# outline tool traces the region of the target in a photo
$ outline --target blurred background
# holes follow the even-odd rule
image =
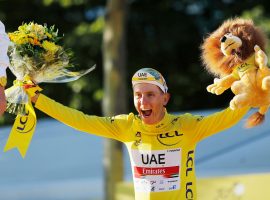
[[[270,15],[267,9],[270,5],[268,0],[222,0],[218,1],[208,0],[107,0],[0,0],[0,19],[6,26],[6,32],[13,32],[24,22],[32,22],[56,26],[63,37],[63,45],[74,52],[74,70],[85,69],[96,64],[96,70],[76,81],[64,84],[54,84],[42,83],[43,93],[63,104],[83,111],[90,114],[110,116],[121,113],[134,112],[131,84],[130,80],[135,71],[142,67],[151,67],[157,69],[166,77],[171,97],[170,103],[167,108],[169,112],[188,112],[206,114],[227,106],[229,101],[233,96],[229,90],[222,95],[218,96],[207,93],[206,86],[212,83],[213,77],[207,73],[202,64],[200,57],[200,46],[207,35],[213,31],[225,20],[236,16],[250,18],[270,36]],[[59,123],[36,110],[38,119],[37,129],[25,159],[20,158],[18,152],[12,151],[5,153],[0,153],[0,200],[21,199],[25,200],[38,199],[109,199],[105,191],[109,190],[116,191],[115,184],[105,185],[106,177],[118,167],[113,165],[104,166],[103,158],[123,159],[124,165],[119,168],[121,180],[131,182],[131,173],[129,163],[125,150],[123,155],[116,158],[107,152],[111,149],[122,152],[122,148],[116,143],[75,131]],[[250,178],[240,177],[224,179],[224,176],[265,173],[270,171],[270,157],[267,153],[269,125],[266,121],[262,127],[247,131],[243,129],[241,123],[232,129],[203,141],[197,148],[197,173],[202,182],[205,178],[223,176],[223,183],[217,184],[220,179],[206,179],[214,191],[200,193],[200,187],[198,189],[202,199],[253,199],[270,199],[257,197],[266,191],[256,190],[255,185],[263,187],[255,182],[268,184],[267,174]],[[0,145],[3,150],[15,117],[7,113],[0,118]],[[127,185],[119,185],[123,199],[132,198],[132,188]],[[8,70],[8,88],[16,77]],[[114,80],[111,76],[110,65],[117,74]],[[253,188],[249,189],[249,182],[253,182]],[[254,196],[250,197],[247,191],[252,191]],[[109,33],[114,33],[112,37],[108,39]],[[203,197],[206,193],[214,196]],[[206,191],[206,188],[201,187],[201,191]],[[203,181],[203,186],[209,186]],[[112,84],[112,80],[119,85]],[[266,53],[269,57],[269,48]],[[210,143],[213,148],[209,150]],[[115,182],[121,182],[116,178]]]

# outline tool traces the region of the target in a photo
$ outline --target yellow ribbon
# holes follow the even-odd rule
[[[29,100],[25,107],[26,114],[22,115],[23,114],[17,114],[16,118],[14,123],[10,134],[5,147],[3,152],[5,152],[14,148],[17,148],[23,158],[24,158],[27,152],[27,151],[32,139],[36,125],[36,115],[30,99],[30,97],[29,96]],[[17,81],[19,80],[14,81],[14,85],[18,85],[23,86],[30,83],[28,79],[28,77],[25,77],[24,81]]]

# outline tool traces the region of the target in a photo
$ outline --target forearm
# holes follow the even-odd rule
[[[52,117],[60,121],[65,124],[74,128],[81,131],[101,136],[115,139],[120,140],[119,138],[121,133],[111,122],[109,118],[103,117],[99,117],[91,115],[84,114],[84,113],[74,109],[70,108],[59,103],[41,94],[32,97],[32,100],[36,100],[35,107]]]
[[[243,118],[250,108],[248,107],[243,107],[245,108],[235,109],[237,110],[232,110],[228,108],[224,110],[213,114],[206,117],[198,123],[196,130],[197,134],[197,140],[201,140],[216,133],[220,132],[233,126],[236,124]]]

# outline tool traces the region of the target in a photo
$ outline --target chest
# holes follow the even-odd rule
[[[140,131],[136,131],[133,133],[134,137],[132,141],[131,140],[129,145],[132,149],[136,149],[153,150],[167,149],[180,147],[184,145],[188,142],[187,139],[183,133],[182,133],[178,130],[169,130],[171,131],[166,131],[163,133],[161,133],[153,135],[148,135],[141,132]]]
[[[178,191],[181,187],[180,181],[181,179],[181,173],[185,171],[186,155],[187,149],[193,148],[192,145],[188,145],[189,143],[184,133],[182,133],[178,130],[170,130],[163,133],[158,134],[154,135],[149,135],[139,132],[134,132],[134,140],[127,143],[132,169],[135,188],[136,191],[145,192],[155,192]],[[193,156],[193,150],[192,153]],[[193,166],[193,160],[192,163]]]
[[[255,78],[255,76],[257,68],[256,66],[251,64],[246,63],[242,63],[244,64],[241,64],[235,68],[236,73],[238,73],[238,76],[242,79],[240,80],[244,80],[246,79],[248,80],[245,80],[250,82],[251,77],[252,78]]]
[[[177,166],[181,161],[182,154],[188,149],[193,148],[187,136],[179,130],[172,129],[167,131],[156,134],[151,134],[151,135],[138,131],[133,132],[134,137],[132,141],[130,141],[126,144],[128,148],[130,157],[132,162],[137,165],[141,166],[156,167],[173,166]]]

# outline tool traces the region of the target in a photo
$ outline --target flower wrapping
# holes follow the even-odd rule
[[[71,51],[65,49],[60,44],[61,37],[58,36],[58,30],[53,26],[42,25],[32,22],[28,23],[25,23],[19,26],[17,31],[8,34],[11,42],[8,53],[10,58],[10,69],[16,77],[12,87],[8,88],[5,92],[7,101],[7,112],[12,113],[17,115],[4,151],[17,147],[23,157],[25,156],[36,126],[36,117],[30,98],[26,92],[25,88],[44,82],[51,83],[60,83],[73,81],[90,72],[96,67],[94,66],[86,70],[76,72],[69,70],[73,65],[70,61],[72,57]]]

